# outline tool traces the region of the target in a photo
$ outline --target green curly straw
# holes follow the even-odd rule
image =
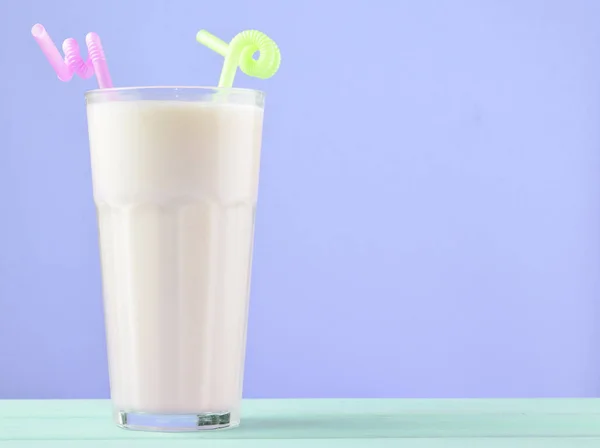
[[[269,78],[275,74],[279,68],[281,57],[279,49],[274,41],[262,32],[251,30],[244,31],[235,36],[229,44],[205,30],[200,30],[196,36],[196,40],[212,50],[225,57],[224,65],[221,74],[218,86],[226,88],[232,87],[238,65],[243,72],[247,75],[263,79]],[[260,55],[258,59],[254,59],[253,54],[258,51]]]

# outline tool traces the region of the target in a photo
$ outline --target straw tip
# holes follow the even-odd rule
[[[95,41],[99,41],[99,37],[97,33],[93,32],[91,32],[87,34],[85,40],[87,44],[91,43]]]
[[[45,32],[45,30],[44,26],[38,23],[34,25],[31,30],[32,35],[37,38],[43,36]]]
[[[214,36],[206,30],[202,29],[198,31],[196,35],[196,40],[200,43],[202,43],[202,41],[209,39]]]

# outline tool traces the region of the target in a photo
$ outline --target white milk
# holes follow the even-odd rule
[[[238,421],[242,386],[255,208],[257,193],[263,110],[259,106],[176,101],[89,101],[88,114],[94,193],[98,214],[111,391],[116,411],[168,414],[195,414],[207,412],[231,412],[232,423]]]

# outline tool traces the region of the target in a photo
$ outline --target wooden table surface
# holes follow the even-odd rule
[[[509,447],[513,448],[600,447],[600,399],[433,400],[395,399],[373,400],[332,399],[328,400],[245,400],[241,426],[236,429],[217,432],[189,433],[182,434],[137,432],[120,429],[112,423],[110,402],[105,400],[0,400],[0,447],[104,448],[175,447],[256,448],[384,447],[407,448],[488,448]]]

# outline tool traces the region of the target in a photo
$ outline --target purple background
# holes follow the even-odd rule
[[[257,228],[246,382],[247,397],[356,397],[595,396],[600,393],[600,2],[593,0],[409,0],[241,0],[235,1],[151,0],[24,0],[0,2],[0,87],[0,204],[0,398],[103,397],[108,395],[99,263],[83,95],[95,82],[76,78],[68,84],[59,83],[29,33],[33,23],[42,22],[56,41],[96,31],[102,37],[116,85],[203,85],[216,83],[223,59],[194,42],[197,29],[206,28],[227,41],[242,29],[258,28],[278,41],[284,56],[280,72],[268,82],[238,75],[236,85],[269,91]]]

